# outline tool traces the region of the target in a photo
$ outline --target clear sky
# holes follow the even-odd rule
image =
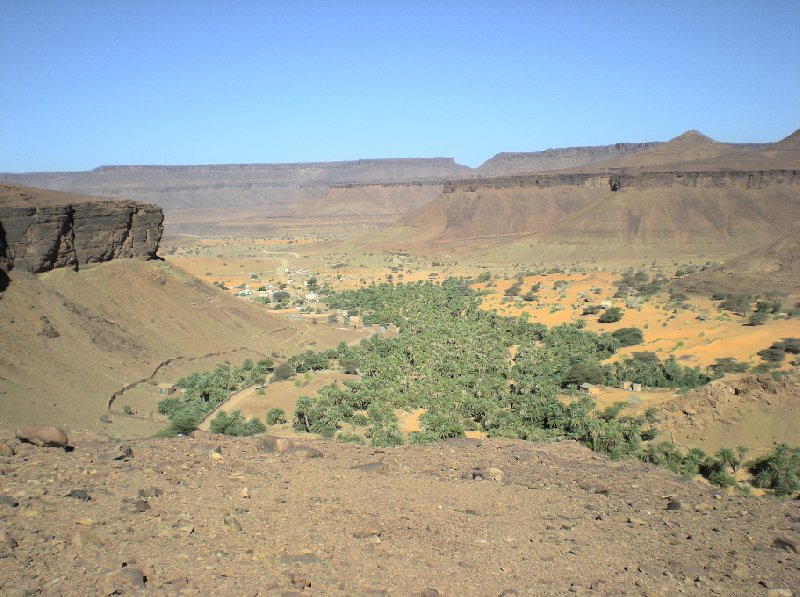
[[[777,141],[800,127],[800,1],[675,0],[586,1],[288,0],[274,1],[124,0],[1,0],[0,17],[0,171],[83,170],[106,164],[174,164],[318,161],[382,157],[453,157],[460,163],[476,166],[498,152],[668,139],[694,128],[720,141]]]

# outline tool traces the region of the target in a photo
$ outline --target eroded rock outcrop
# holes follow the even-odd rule
[[[149,259],[156,258],[163,227],[163,214],[160,206],[124,200],[117,201],[98,198],[90,198],[3,184],[0,188],[0,269],[7,272],[14,268],[36,273],[63,267],[78,268],[82,265],[120,258],[134,258]]]

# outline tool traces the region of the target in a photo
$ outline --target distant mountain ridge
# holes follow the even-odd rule
[[[500,153],[475,169],[459,164],[452,158],[400,158],[276,164],[146,165],[107,165],[83,172],[0,173],[0,181],[46,189],[84,194],[127,198],[162,206],[168,226],[184,223],[188,227],[199,226],[208,231],[220,225],[222,215],[239,214],[264,218],[280,216],[300,217],[324,216],[397,218],[436,198],[414,186],[405,196],[401,185],[440,184],[447,186],[452,181],[493,181],[499,177],[525,176],[546,172],[609,173],[635,171],[746,171],[785,170],[800,167],[800,133],[796,133],[777,143],[734,144],[717,142],[696,131],[688,131],[668,142],[619,143],[609,145],[552,149],[534,152]],[[372,190],[363,188],[335,189],[344,185],[374,185]],[[400,184],[401,188],[382,186]]]
[[[481,176],[504,176],[524,173],[541,172],[586,166],[618,156],[637,152],[664,144],[661,142],[647,142],[643,143],[618,143],[609,145],[561,148],[552,148],[541,151],[531,152],[503,152],[497,154],[482,164],[476,170]]]

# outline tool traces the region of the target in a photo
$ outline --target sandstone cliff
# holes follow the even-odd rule
[[[118,201],[65,194],[9,185],[0,185],[0,269],[7,272],[14,268],[36,273],[63,267],[78,269],[81,265],[121,258],[134,258],[151,259],[156,257],[162,232],[163,214],[161,208],[155,205],[122,200]]]

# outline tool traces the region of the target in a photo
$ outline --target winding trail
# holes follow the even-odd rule
[[[202,359],[232,354],[239,352],[247,351],[252,352],[266,358],[266,355],[258,351],[245,347],[241,347],[227,351],[221,351],[188,357],[184,356],[171,357],[159,363],[149,375],[129,383],[125,385],[111,394],[108,400],[108,409],[110,410],[115,400],[126,391],[134,388],[143,383],[148,383],[154,379],[161,369],[175,362],[180,361],[189,362]]]

